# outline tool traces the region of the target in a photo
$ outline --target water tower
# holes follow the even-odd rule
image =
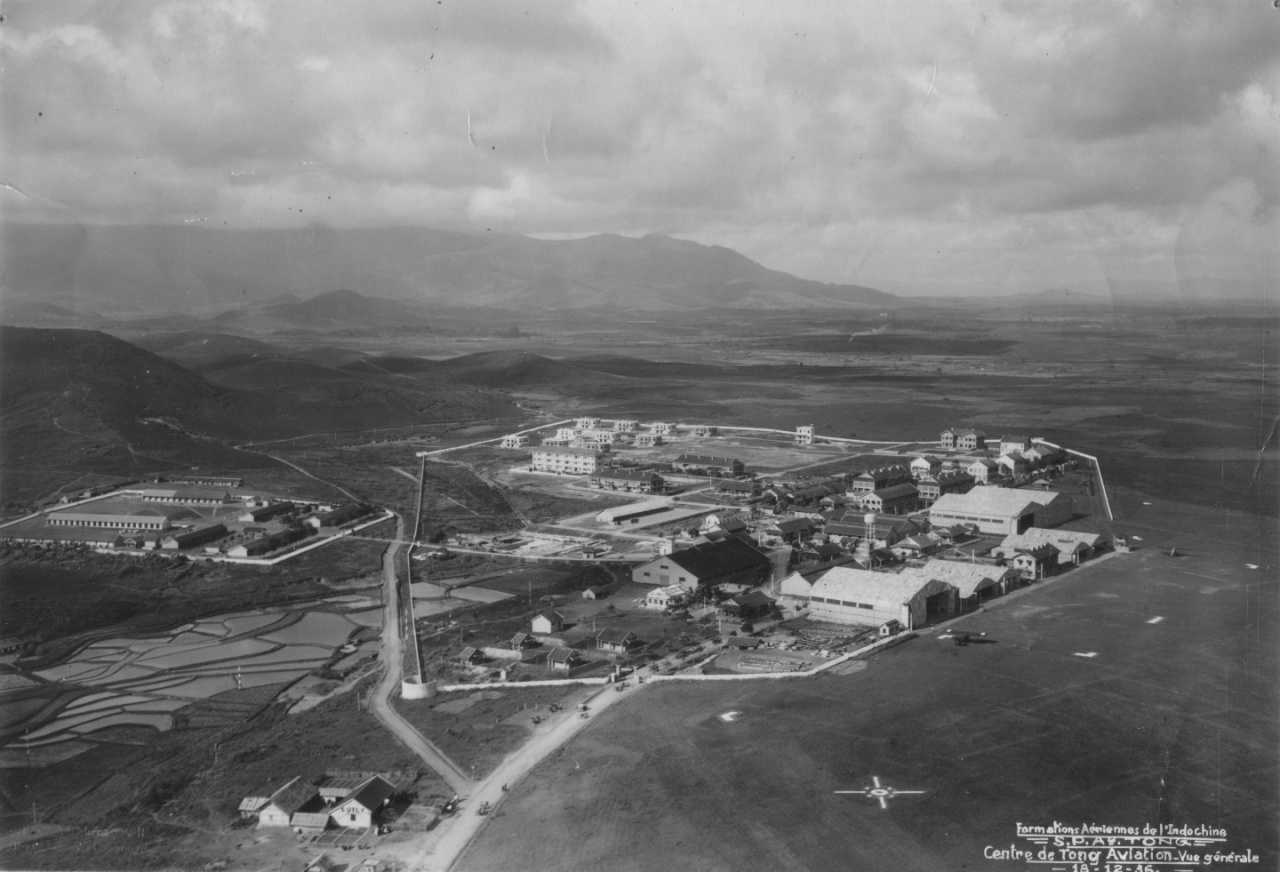
[[[874,538],[875,529],[877,517],[874,512],[869,512],[864,515],[864,523],[866,527],[866,538],[869,544]]]

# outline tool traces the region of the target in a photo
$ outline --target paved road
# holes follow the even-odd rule
[[[406,746],[415,753],[457,793],[469,792],[473,783],[454,763],[399,715],[390,705],[391,694],[400,686],[404,645],[402,640],[398,590],[395,563],[404,535],[404,519],[398,514],[396,540],[390,543],[383,555],[383,572],[385,589],[383,628],[383,656],[385,660],[385,669],[383,677],[370,699],[370,709],[382,724]]]

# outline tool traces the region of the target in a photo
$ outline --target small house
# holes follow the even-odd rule
[[[372,826],[375,818],[382,809],[389,804],[396,789],[394,785],[383,777],[375,775],[356,788],[348,798],[333,808],[329,815],[337,826],[366,829]]]
[[[290,827],[293,814],[305,805],[318,791],[299,776],[294,778],[272,794],[258,810],[258,824],[259,828],[274,827]]]
[[[548,653],[547,660],[548,668],[555,672],[569,673],[573,668],[582,663],[582,657],[576,650],[559,646],[554,648]]]
[[[640,640],[633,632],[615,628],[608,628],[599,632],[596,636],[596,644],[598,649],[612,652],[623,653],[640,644]]]
[[[532,633],[536,635],[547,635],[560,632],[565,628],[565,617],[557,611],[551,610],[542,613],[532,619],[531,624]]]

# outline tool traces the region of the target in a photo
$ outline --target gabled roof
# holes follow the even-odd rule
[[[571,662],[572,660],[581,659],[581,655],[576,651],[570,648],[557,646],[548,653],[547,658],[549,662]]]
[[[980,465],[990,470],[998,466],[996,462],[988,458],[980,458],[969,464],[969,466]]]
[[[875,490],[872,494],[884,500],[896,499],[918,495],[919,489],[913,484],[905,483]]]
[[[813,528],[813,523],[809,519],[803,518],[791,518],[776,523],[773,528],[784,534],[802,532]]]
[[[396,787],[383,777],[375,775],[356,788],[340,805],[358,804],[371,811],[377,810],[388,799],[395,793]]]
[[[624,644],[638,639],[635,633],[619,628],[607,628],[600,631],[596,636],[597,641],[612,644]]]
[[[1008,517],[1021,515],[1034,505],[1047,505],[1063,495],[1051,492],[989,487],[975,488],[964,494],[945,494],[931,507],[934,513],[956,512],[988,517],[1004,516]]]
[[[1040,528],[1030,528],[1022,533],[1006,536],[1000,546],[1005,549],[1026,550],[1042,545],[1051,545],[1061,553],[1069,554],[1082,549],[1091,549],[1097,547],[1102,538],[1100,534],[1079,531],[1055,530]]]
[[[1046,543],[1032,547],[1018,548],[1015,557],[1022,556],[1028,556],[1038,561],[1043,562],[1058,554],[1057,550],[1052,544]]]
[[[838,522],[828,523],[824,530],[828,535],[847,536],[861,536],[865,534],[866,530],[865,525],[858,525],[850,523]]]
[[[923,566],[906,569],[903,574],[912,573],[924,580],[936,579],[955,587],[961,597],[969,597],[982,587],[989,586],[998,582],[1012,571],[1005,568],[983,564],[933,559]]]
[[[461,650],[460,657],[463,660],[470,660],[478,656],[482,656],[480,650],[474,647],[468,646]]]
[[[845,601],[876,602],[897,605],[905,604],[928,584],[929,580],[906,573],[897,574],[844,567],[836,567],[823,574],[811,588],[811,598],[833,598]]]
[[[726,456],[720,456],[696,454],[681,454],[672,462],[676,464],[686,464],[708,466],[731,466],[741,462],[737,459]]]
[[[564,615],[554,610],[548,610],[541,613],[537,616],[548,620],[553,623],[562,623],[565,619]]]
[[[268,797],[255,796],[250,797],[245,797],[241,802],[237,810],[241,812],[255,813],[269,802]]]
[[[300,808],[316,793],[316,789],[299,776],[287,783],[270,796],[262,808],[269,806],[274,806],[290,816]]]
[[[740,607],[754,607],[773,606],[774,600],[759,590],[733,596],[731,601],[735,603]]]
[[[729,574],[747,569],[770,566],[769,558],[745,542],[735,537],[729,537],[719,541],[710,542],[673,552],[662,559],[669,560],[687,571],[695,578],[701,580]]]

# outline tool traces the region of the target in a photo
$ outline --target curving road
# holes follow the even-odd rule
[[[390,705],[391,694],[398,688],[401,681],[404,644],[401,632],[399,601],[399,590],[396,573],[396,557],[404,542],[404,518],[398,514],[396,536],[383,553],[384,600],[383,639],[384,675],[369,700],[370,709],[382,724],[403,744],[416,754],[457,793],[469,791],[473,783],[449,758],[399,715]]]

